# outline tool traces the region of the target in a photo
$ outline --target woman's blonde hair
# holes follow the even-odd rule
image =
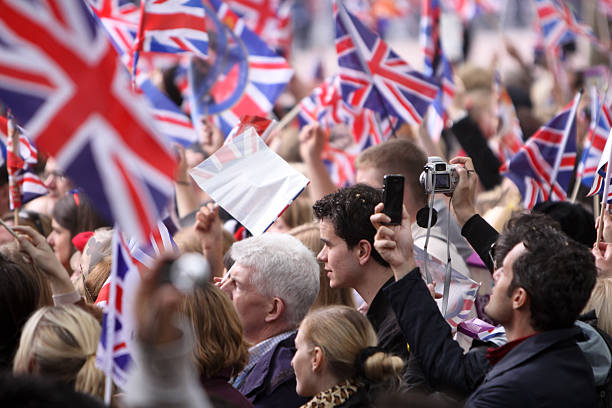
[[[243,370],[249,359],[248,346],[244,340],[242,327],[238,316],[230,299],[215,285],[208,283],[204,287],[198,288],[184,299],[181,310],[190,318],[195,333],[194,357],[201,373],[208,378],[213,376],[221,370],[229,368],[234,375]]]
[[[330,306],[312,310],[304,319],[300,326],[301,335],[308,344],[320,347],[331,372],[341,381],[362,375],[365,379],[375,383],[390,379],[394,382],[399,382],[399,376],[405,364],[400,357],[389,355],[381,351],[374,352],[361,361],[364,351],[377,345],[376,333],[367,318],[355,309],[344,306]]]
[[[594,310],[597,317],[597,325],[601,330],[605,331],[608,335],[612,336],[612,278],[598,278],[594,287],[591,293],[591,295],[584,309],[585,313]]]
[[[101,328],[97,320],[88,313],[73,305],[65,305],[53,307],[44,307],[35,312],[26,323],[23,329],[19,346],[14,359],[13,373],[30,373],[50,377],[72,385],[76,391],[86,393],[99,398],[103,398],[105,378],[103,372],[95,367],[96,352],[100,336]]]
[[[324,264],[319,261],[320,277],[320,289],[317,297],[310,310],[320,307],[332,305],[343,305],[355,308],[355,305],[351,288],[331,288],[327,273],[324,268]],[[319,227],[316,222],[310,222],[292,229],[288,233],[299,240],[317,256],[323,247],[320,237]]]

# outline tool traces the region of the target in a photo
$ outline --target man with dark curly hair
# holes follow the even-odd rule
[[[341,189],[318,200],[313,207],[315,217],[319,220],[321,242],[325,245],[316,258],[324,264],[332,288],[354,288],[367,304],[367,317],[376,331],[379,346],[386,351],[408,359],[408,348],[388,301],[381,290],[394,282],[393,274],[388,264],[374,248],[374,237],[376,230],[368,220],[376,204],[382,200],[382,191],[364,184],[357,184],[353,186]],[[419,368],[410,363],[403,377],[410,386],[421,386],[424,382]]]

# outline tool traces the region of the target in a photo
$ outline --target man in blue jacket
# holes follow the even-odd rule
[[[452,340],[450,329],[440,314],[414,260],[409,216],[405,211],[401,226],[393,227],[383,225],[389,218],[381,212],[383,207],[380,203],[371,219],[377,230],[374,246],[392,268],[396,282],[385,290],[412,352],[417,356],[428,379],[433,385],[450,387],[461,393],[471,393],[466,403],[466,407],[593,407],[597,401],[592,370],[575,341],[582,334],[574,323],[588,299],[595,282],[596,270],[593,257],[588,250],[553,228],[528,228],[531,215],[524,215],[500,236],[497,246],[504,251],[495,257],[499,261],[495,266],[493,294],[486,310],[487,314],[504,326],[509,342],[501,347],[489,350],[487,354],[475,353],[463,354],[458,344]]]

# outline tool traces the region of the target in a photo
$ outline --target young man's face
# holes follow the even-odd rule
[[[330,288],[336,288],[354,287],[359,280],[361,273],[358,257],[358,248],[349,249],[345,241],[336,235],[333,224],[330,220],[324,219],[319,222],[321,240],[324,244],[323,248],[317,256],[317,260],[324,263],[324,268],[330,281]]]
[[[506,255],[501,266],[498,266],[493,275],[494,283],[493,290],[489,302],[485,308],[485,312],[490,318],[503,325],[511,322],[513,309],[512,302],[512,294],[507,293],[513,279],[513,265],[516,259],[525,252],[525,248],[523,244],[519,243]]]

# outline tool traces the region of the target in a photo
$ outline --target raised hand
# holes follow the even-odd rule
[[[384,208],[384,203],[379,203],[375,208],[375,213],[371,215],[370,220],[377,231],[374,240],[374,247],[379,253],[390,265],[397,281],[416,267],[416,263],[414,259],[410,217],[405,207],[403,207],[401,225],[390,226],[385,224],[389,222],[390,218],[382,212]]]

